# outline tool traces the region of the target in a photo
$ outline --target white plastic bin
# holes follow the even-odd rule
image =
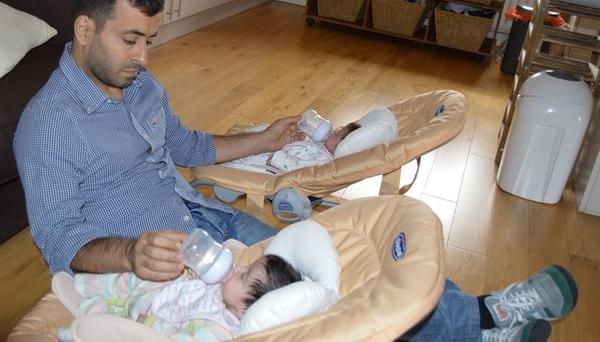
[[[559,201],[575,161],[591,116],[593,97],[588,85],[577,77],[560,71],[543,71],[532,76],[523,84],[516,103],[515,117],[510,128],[496,181],[501,189],[517,196],[538,202],[554,204]]]

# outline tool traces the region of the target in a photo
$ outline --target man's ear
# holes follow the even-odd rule
[[[89,17],[85,15],[80,15],[75,19],[74,26],[74,36],[78,43],[82,46],[87,46],[91,43],[94,36],[96,32],[96,26],[94,21]]]

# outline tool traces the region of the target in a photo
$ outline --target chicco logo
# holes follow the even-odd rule
[[[293,208],[290,202],[284,200],[280,202],[278,206],[279,211],[293,211]]]
[[[405,234],[404,232],[400,232],[399,234],[394,240],[392,244],[392,256],[394,260],[398,261],[405,255],[406,251],[406,239]]]

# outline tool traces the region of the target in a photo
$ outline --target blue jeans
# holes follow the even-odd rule
[[[418,341],[466,341],[481,341],[482,337],[480,326],[480,318],[478,301],[476,297],[469,295],[464,292],[455,284],[447,278],[442,295],[436,307],[429,316],[400,338],[403,340]]]
[[[265,223],[239,210],[235,209],[233,214],[228,213],[215,209],[205,207],[195,203],[185,202],[190,212],[193,220],[196,226],[204,230],[216,241],[221,243],[228,239],[236,239],[249,246],[255,243],[263,240],[275,235],[277,231]]]

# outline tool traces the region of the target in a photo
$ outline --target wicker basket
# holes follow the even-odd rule
[[[318,15],[324,17],[332,18],[350,22],[355,22],[361,18],[361,15],[364,11],[364,0],[318,0]]]
[[[402,0],[372,0],[373,28],[408,36],[412,36],[417,28],[423,23],[424,18],[423,14],[427,6],[409,2]]]
[[[493,18],[487,18],[475,16],[470,16],[435,8],[435,14],[436,36],[438,44],[446,46],[474,52],[478,52],[488,33],[493,23]]]

